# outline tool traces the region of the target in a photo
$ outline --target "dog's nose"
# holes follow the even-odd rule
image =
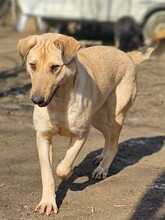
[[[33,96],[32,95],[31,100],[34,104],[43,104],[44,102],[44,97],[42,96]]]

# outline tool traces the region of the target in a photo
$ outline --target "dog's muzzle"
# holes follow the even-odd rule
[[[33,96],[32,95],[31,100],[33,103],[38,105],[41,106],[45,103],[45,100],[43,96],[39,96],[35,95],[37,96]]]
[[[57,86],[54,91],[49,97],[46,101],[45,98],[43,96],[33,95],[31,96],[31,100],[32,102],[40,107],[44,107],[48,105],[52,99],[52,98],[59,88],[61,86]]]

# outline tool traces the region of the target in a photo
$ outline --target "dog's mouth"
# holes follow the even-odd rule
[[[43,103],[39,103],[38,106],[41,107],[46,107],[51,101],[53,97],[58,90],[60,86],[60,85],[56,87],[54,91],[49,97],[46,102],[45,100]]]

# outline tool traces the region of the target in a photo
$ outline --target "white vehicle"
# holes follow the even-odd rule
[[[114,24],[117,20],[123,16],[131,16],[142,26],[144,33],[146,39],[152,35],[157,24],[165,22],[165,0],[39,0],[41,1],[35,0],[18,0],[21,9],[23,14],[27,16],[35,16],[48,19],[52,19],[58,21],[63,21],[68,22],[72,21],[77,22],[93,22],[102,24],[103,23],[107,23]]]

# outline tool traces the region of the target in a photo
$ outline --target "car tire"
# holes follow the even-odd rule
[[[158,25],[163,23],[165,26],[165,10],[161,10],[163,11],[158,11],[151,14],[146,21],[143,27],[143,31],[145,42],[146,44],[150,43],[152,37],[156,31],[156,29],[158,26]]]

